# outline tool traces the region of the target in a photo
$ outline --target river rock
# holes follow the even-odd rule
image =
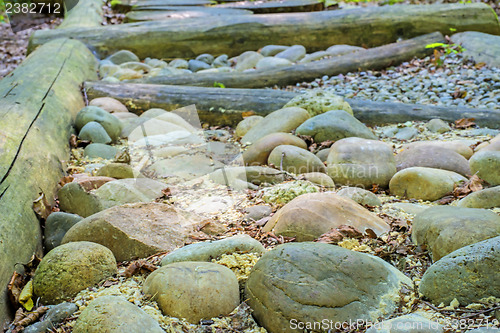
[[[112,251],[118,261],[130,260],[139,258],[143,258],[162,251],[171,251],[184,245],[196,226],[203,224],[203,219],[193,214],[188,214],[169,205],[157,203],[135,203],[112,207],[82,220],[68,231],[63,239],[63,243],[88,240],[104,245]]]
[[[76,182],[71,182],[64,185],[58,192],[59,206],[62,211],[69,213],[73,213],[83,217],[87,217],[102,210],[103,208],[100,198],[93,194],[86,191]]]
[[[322,162],[326,162],[329,154],[330,152],[330,148],[325,148],[327,149],[323,149],[317,152],[316,155]]]
[[[301,174],[301,180],[302,178],[305,180],[317,185],[327,188],[334,188],[335,184],[331,177],[324,173],[320,172],[310,172],[312,173],[307,173]]]
[[[447,123],[440,119],[432,119],[424,126],[430,131],[436,133],[443,133],[447,132],[451,130],[451,128],[448,123]]]
[[[98,176],[109,177],[117,179],[133,178],[137,178],[140,174],[129,165],[124,163],[109,163],[98,170],[96,174]]]
[[[211,260],[220,258],[223,254],[244,253],[254,253],[261,254],[266,251],[260,242],[245,234],[238,235],[215,241],[208,241],[190,244],[176,250],[168,254],[162,259],[161,264],[163,266],[176,262],[195,261],[211,262]]]
[[[253,143],[259,139],[269,134],[276,133],[288,133],[294,130],[308,119],[309,119],[309,115],[307,111],[298,107],[286,107],[273,112],[266,116],[262,121],[259,126],[254,126],[245,134],[241,140],[243,144]]]
[[[265,136],[261,138],[251,145],[247,149],[242,155],[245,165],[262,165],[267,164],[268,159],[271,152],[277,147],[283,145],[292,145],[303,149],[307,149],[307,144],[301,139],[291,134],[287,133],[273,133]]]
[[[256,65],[263,57],[262,55],[256,52],[252,51],[247,51],[238,56],[237,61],[235,68],[235,70],[241,72],[255,67]]]
[[[495,186],[500,184],[500,151],[486,150],[484,149],[477,152],[471,157],[469,161],[471,170],[473,174],[477,174],[478,177],[484,180],[491,185]]]
[[[396,172],[396,168],[395,161],[391,147],[385,143],[380,141],[363,139],[356,137],[352,137],[339,140],[331,146],[327,161],[327,172],[337,185],[349,185],[366,188],[370,188],[375,184],[386,188],[391,178]]]
[[[183,59],[173,59],[169,64],[170,67],[181,69],[188,69],[189,65],[188,61],[187,61]]]
[[[146,73],[147,73],[151,72],[152,68],[152,67],[144,63],[140,62],[127,62],[120,65],[120,67],[124,69],[131,69],[135,71]]]
[[[159,333],[164,333],[164,331],[160,326],[157,321],[147,314],[136,305],[126,300],[124,297],[118,296],[105,295],[99,297],[91,302],[81,313],[75,323],[73,330],[74,333],[99,333],[103,332],[110,333],[134,333],[138,332]]]
[[[328,52],[324,51],[318,51],[313,53],[305,55],[306,56],[299,61],[301,63],[308,63],[310,62],[319,60],[329,56],[331,55]]]
[[[396,167],[398,171],[411,167],[424,167],[447,170],[458,173],[464,176],[472,174],[469,165],[469,163],[466,158],[454,151],[445,148],[434,146],[427,146],[424,145],[420,146],[408,147],[396,155]]]
[[[73,177],[75,177],[73,181],[79,184],[85,191],[89,192],[89,191],[97,189],[106,183],[112,181],[116,180],[115,178],[99,176],[89,176],[85,174],[74,174]],[[75,176],[78,175],[83,175],[79,177]]]
[[[337,44],[339,45],[334,45],[329,47],[326,51],[326,52],[332,56],[338,56],[355,52],[362,50],[366,50],[365,49],[361,47],[348,45],[342,44]]]
[[[101,143],[105,144],[113,142],[102,125],[96,122],[92,121],[84,125],[80,131],[78,135],[80,139],[90,141],[96,143]]]
[[[273,149],[269,156],[268,161],[269,164],[273,164],[276,168],[284,170],[291,173],[298,174],[313,172],[326,172],[326,168],[319,158],[307,150],[293,145],[280,145]]]
[[[377,206],[381,206],[382,204],[381,200],[373,193],[364,189],[357,187],[347,187],[338,191],[337,194],[342,197],[351,199],[361,205],[366,206],[370,206],[374,207]]]
[[[105,78],[113,80],[111,81],[106,81],[109,82],[115,82],[117,81],[112,79],[117,79],[120,81],[125,80],[138,79],[143,77],[144,73],[141,71],[136,71],[132,69],[124,68],[120,68],[119,70],[115,72],[112,76]]]
[[[400,128],[394,136],[394,138],[399,139],[397,140],[407,141],[412,139],[417,136],[419,132],[418,129],[417,129],[413,127],[402,127],[404,128]]]
[[[295,97],[288,102],[284,107],[300,107],[308,111],[311,117],[333,110],[342,110],[352,115],[353,113],[352,109],[349,104],[345,101],[343,97],[320,89],[316,89],[314,90],[310,90],[300,94]]]
[[[466,178],[452,171],[437,169],[422,167],[411,167],[397,172],[390,181],[389,188],[392,195],[394,195],[410,199],[417,199],[433,201],[439,199],[452,192],[455,186],[468,180]]]
[[[188,61],[188,68],[193,72],[198,72],[198,71],[211,68],[212,67],[208,64],[202,61],[192,59]]]
[[[143,289],[145,294],[151,295],[165,315],[182,318],[192,323],[197,323],[202,319],[209,319],[222,315],[227,315],[235,309],[240,303],[239,287],[237,279],[233,272],[227,267],[213,263],[203,262],[188,262],[172,263],[162,267],[149,275],[145,282]]]
[[[230,65],[228,60],[228,56],[227,54],[223,54],[214,59],[212,65],[214,68],[229,67]]]
[[[362,123],[347,112],[340,110],[333,110],[316,116],[303,122],[296,130],[296,134],[311,136],[315,142],[334,141],[349,137],[356,137],[368,139],[376,139],[376,137],[369,128]]]
[[[312,193],[304,194],[292,200],[277,212],[262,229],[267,232],[272,231],[277,235],[281,235],[289,237],[295,237],[298,242],[313,240],[329,231],[342,225],[349,225],[354,227],[363,232],[370,229],[378,235],[389,231],[389,226],[381,219],[357,203],[350,199],[342,197],[330,192],[323,193]]]
[[[98,107],[94,106],[87,106],[82,109],[77,115],[75,121],[75,128],[79,131],[88,123],[92,121],[97,122],[103,126],[106,131],[113,141],[116,141],[119,137],[122,130],[122,126],[119,120],[111,114],[104,110]]]
[[[244,220],[247,221],[257,221],[265,217],[269,216],[272,212],[272,208],[266,205],[254,205],[256,206],[252,206],[245,208],[245,211],[246,215],[244,216]]]
[[[148,120],[144,121],[140,116],[133,124],[132,128],[127,128],[131,132],[124,131],[127,135],[129,142],[135,142],[145,138],[157,135],[163,135],[168,134],[174,132],[186,132],[191,133],[183,127],[168,121],[164,121],[160,119],[154,118],[144,118]]]
[[[432,255],[432,259],[436,261],[448,254],[462,247],[476,243],[493,237],[500,236],[500,216],[486,209],[466,208],[447,206],[438,206],[429,208],[415,216],[412,225],[412,238],[415,244],[420,246],[424,245],[428,248]]]
[[[434,141],[418,141],[403,145],[403,148],[417,147],[426,146],[439,147],[449,149],[454,151],[461,155],[467,159],[468,159],[473,155],[473,151],[468,145],[463,142],[459,140],[449,141]]]
[[[456,205],[460,207],[477,208],[484,208],[486,209],[491,208],[495,208],[500,207],[500,186],[495,186],[495,187],[483,189],[479,191],[471,193],[462,199]]]
[[[252,116],[250,116],[245,118],[241,121],[238,124],[235,130],[235,135],[238,137],[243,137],[249,130],[260,122],[264,117],[256,115]]]
[[[95,243],[84,241],[86,242],[74,242],[58,246],[45,255],[36,270],[33,279],[33,283],[34,293],[39,296],[44,304],[56,304],[67,300],[73,297],[79,292],[84,289],[95,285],[101,281],[117,273],[117,267],[115,258],[110,250],[103,246]]]
[[[174,157],[157,161],[147,168],[147,172],[154,172],[157,177],[169,178],[169,182],[173,182],[178,183],[182,181],[186,181],[209,174],[224,166],[224,164],[212,158],[208,155],[204,153],[196,153],[194,154],[186,154],[178,155]]]
[[[441,303],[448,304],[455,298],[463,305],[476,302],[486,297],[500,297],[500,281],[498,278],[498,267],[500,267],[500,236],[469,245],[461,248],[453,252],[442,258],[431,266],[425,273],[422,278],[419,288],[419,292],[432,301],[436,305]]]
[[[142,177],[144,178],[133,178],[121,179],[109,182],[108,182],[93,192],[99,199],[104,209],[128,203],[145,202],[150,202],[158,198],[163,196],[163,191],[167,185],[161,182],[148,178]]]
[[[52,212],[48,217],[45,222],[44,237],[44,242],[45,250],[49,251],[56,247],[60,245],[63,238],[67,231],[73,226],[82,220],[83,218],[79,215],[62,212]]]
[[[121,50],[106,58],[106,59],[117,65],[128,62],[133,61],[139,62],[140,60],[135,54],[130,51],[126,50]]]
[[[380,322],[369,328],[365,333],[441,333],[445,332],[444,327],[436,321],[432,321],[423,316],[418,314],[413,313],[407,315],[401,316],[393,319]]]
[[[279,45],[265,45],[260,51],[261,54],[266,57],[271,56],[273,56],[279,53],[284,51],[289,48],[289,46]]]
[[[257,186],[267,184],[275,184],[283,182],[285,178],[284,174],[278,170],[272,168],[260,166],[249,166],[247,167],[226,167],[223,169],[219,169],[210,174],[210,179],[216,183],[233,187],[238,185],[239,181],[248,182],[257,185]]]
[[[108,64],[101,64],[99,67],[99,73],[101,78],[111,78],[110,75],[112,75],[117,72],[120,68],[119,66],[112,63]]]
[[[260,70],[262,71],[275,69],[277,68],[288,67],[293,65],[293,63],[287,59],[275,57],[264,57],[257,62],[256,66],[256,70]]]
[[[123,104],[119,101],[113,98],[109,97],[98,97],[100,98],[96,98],[92,99],[89,103],[89,106],[95,106],[100,108],[110,113],[128,113],[128,110],[124,104]]]
[[[204,62],[209,65],[211,65],[214,61],[214,56],[210,54],[206,53],[205,53],[196,57],[196,60]]]
[[[338,323],[361,320],[374,322],[379,317],[391,314],[396,310],[399,300],[399,292],[403,285],[412,285],[411,280],[385,261],[375,256],[352,251],[333,245],[321,243],[288,243],[279,246],[263,255],[253,268],[246,283],[245,293],[254,316],[258,323],[270,332],[296,332],[293,323],[311,323],[326,320]]]
[[[118,150],[116,147],[100,143],[92,143],[88,145],[87,145],[84,150],[84,155],[87,157],[92,159],[99,158],[110,160],[113,160],[118,152]]]
[[[27,326],[23,331],[23,333],[44,333],[48,331],[59,323],[65,319],[69,317],[78,310],[78,306],[76,304],[68,302],[64,302],[53,306],[48,310],[46,314],[41,321],[31,325]]]
[[[281,58],[286,59],[292,62],[295,62],[303,58],[306,54],[306,50],[304,46],[300,45],[294,45],[275,55],[276,58]]]

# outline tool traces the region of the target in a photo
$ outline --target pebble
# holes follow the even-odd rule
[[[128,113],[128,110],[124,104],[117,100],[113,98],[107,97],[98,97],[100,98],[96,98],[92,99],[89,103],[89,106],[95,106],[100,108],[110,113]]]
[[[98,143],[107,144],[112,142],[112,140],[108,134],[105,129],[99,122],[91,121],[84,125],[77,136],[81,139],[90,141],[94,143]]]
[[[270,207],[266,205],[254,205],[256,206],[251,206],[246,208],[245,211],[246,215],[244,216],[244,220],[247,221],[258,221],[261,219],[270,215],[272,211],[271,207]]]
[[[279,53],[284,51],[289,48],[289,46],[277,45],[265,45],[260,51],[261,54],[266,57],[273,56]]]
[[[174,68],[181,69],[188,69],[189,67],[189,62],[183,59],[173,59],[169,64],[169,66]]]
[[[94,158],[100,158],[109,160],[113,160],[118,152],[118,149],[115,147],[100,143],[92,143],[88,145],[87,145],[84,150],[84,155],[89,158],[93,159]]]
[[[381,200],[373,193],[364,189],[357,187],[347,187],[337,191],[337,195],[350,199],[362,205],[367,206],[375,207],[377,206],[381,206],[382,204]]]
[[[400,129],[399,129],[394,136],[395,138],[399,140],[403,140],[407,141],[412,139],[417,136],[417,135],[419,132],[416,128],[412,127],[404,127]]]
[[[78,215],[62,212],[52,212],[48,217],[45,222],[44,237],[44,242],[45,250],[49,251],[56,247],[60,245],[63,238],[67,231],[73,226],[82,220],[84,218]]]
[[[121,133],[122,129],[122,125],[118,119],[108,112],[98,107],[94,106],[88,106],[81,109],[78,113],[75,120],[75,127],[79,132],[88,122],[96,122],[103,126],[109,137],[115,142],[119,137]]]
[[[430,131],[436,133],[443,133],[447,132],[451,130],[451,128],[448,123],[447,123],[440,119],[432,119],[424,126]]]
[[[212,66],[215,68],[225,67],[229,67],[230,65],[229,61],[228,60],[228,56],[227,54],[223,54],[214,59]]]
[[[268,159],[271,152],[277,147],[281,145],[293,145],[299,147],[303,149],[307,149],[307,144],[301,139],[289,133],[271,133],[261,138],[251,145],[243,152],[242,157],[244,161],[245,165],[263,165],[267,164]]]
[[[423,316],[419,314],[412,313],[410,314],[394,318],[390,320],[383,321],[374,326],[369,328],[365,333],[441,333],[445,332],[445,328],[442,325],[435,321],[432,321]]]
[[[295,174],[300,174],[312,172],[326,172],[326,168],[319,158],[307,150],[293,145],[280,145],[273,149],[268,158],[268,164],[272,164],[277,168]]]
[[[130,51],[126,50],[121,50],[106,58],[106,59],[117,65],[124,63],[133,61],[134,62],[139,62],[140,60],[135,54]]]
[[[275,55],[276,58],[279,58],[286,59],[292,62],[295,62],[303,58],[306,54],[306,50],[304,46],[300,45],[294,45]]]
[[[244,118],[242,121],[240,121],[236,127],[235,131],[235,135],[238,137],[243,137],[249,130],[260,122],[264,117],[256,115],[255,115]]]
[[[211,65],[214,61],[214,56],[210,54],[204,53],[206,54],[202,54],[196,57],[195,60],[204,62],[205,63],[209,65]],[[227,59],[227,56],[226,57]]]
[[[22,332],[29,333],[44,333],[55,326],[63,320],[69,317],[78,310],[78,306],[75,304],[67,302],[64,302],[57,305],[50,307],[42,321],[36,323],[28,326]]]
[[[254,68],[257,64],[263,57],[262,55],[256,52],[252,51],[247,51],[238,56],[237,61],[235,68],[235,70],[241,72],[250,69]]]
[[[191,59],[188,63],[188,68],[193,72],[197,72],[204,69],[208,69],[211,68],[210,65],[205,62]]]
[[[283,67],[288,67],[292,65],[293,65],[293,63],[287,59],[280,58],[274,57],[265,57],[261,59],[260,59],[255,66],[257,70],[265,71],[266,70],[271,70]]]

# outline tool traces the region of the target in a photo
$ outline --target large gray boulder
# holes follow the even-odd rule
[[[380,317],[392,314],[397,307],[400,298],[399,293],[404,284],[411,286],[411,280],[385,261],[377,257],[349,250],[333,245],[321,243],[288,243],[277,247],[264,255],[253,268],[247,280],[245,293],[254,316],[258,323],[271,333],[280,332],[298,332],[293,327],[293,323],[320,322],[326,320],[338,323],[361,320],[374,321]]]

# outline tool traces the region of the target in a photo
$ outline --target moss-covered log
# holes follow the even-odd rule
[[[35,51],[16,69],[0,82],[0,236],[0,328],[9,316],[9,305],[6,294],[6,287],[15,268],[23,268],[18,263],[27,263],[34,253],[40,254],[42,237],[39,222],[32,208],[33,201],[43,192],[48,201],[53,201],[58,181],[63,174],[62,162],[69,159],[68,143],[73,117],[85,105],[81,92],[82,81],[96,79],[97,62],[94,56],[81,42],[67,39],[59,39],[46,44]]]
[[[283,1],[280,0],[276,1],[266,1],[262,2],[246,1],[234,2],[223,4],[219,4],[212,7],[217,8],[226,8],[245,9],[250,10],[256,14],[275,13],[298,12],[307,12],[320,11],[324,9],[324,1],[312,0],[291,0]]]
[[[192,104],[196,105],[201,120],[212,125],[236,125],[242,118],[242,113],[252,111],[256,114],[264,116],[282,107],[299,93],[278,90],[264,89],[248,89],[214,88],[183,86],[175,86],[144,84],[113,84],[101,82],[85,82],[85,89],[89,98],[94,98],[107,96],[115,98],[123,102],[133,111],[139,114],[151,108],[161,108],[169,111]],[[381,125],[391,123],[399,123],[414,120],[427,120],[438,118],[451,122],[461,118],[476,118],[475,122],[482,126],[500,128],[500,111],[484,109],[475,109],[460,107],[441,107],[429,105],[417,105],[398,103],[376,102],[357,99],[348,99],[356,117],[360,120],[371,125]]]
[[[275,85],[284,86],[305,81],[310,81],[325,75],[331,76],[361,70],[373,70],[385,68],[410,60],[415,57],[422,57],[433,52],[431,48],[426,48],[427,44],[443,42],[444,38],[441,33],[436,32],[404,41],[370,49],[357,51],[357,52],[318,61],[270,70],[262,70],[243,73],[239,72],[219,73],[199,73],[165,76],[148,77],[140,79],[130,80],[128,82],[176,85],[186,85],[212,87],[214,82],[218,82],[229,88],[256,88],[271,87]]]
[[[127,49],[142,57],[170,58],[179,57],[184,58],[196,56],[203,53],[210,53],[214,55],[226,54],[234,56],[248,50],[256,50],[268,44],[292,45],[297,44],[304,45],[309,52],[323,50],[332,45],[339,44],[346,44],[370,47],[383,45],[394,42],[401,38],[405,39],[436,31],[447,34],[452,27],[458,32],[471,30],[500,35],[500,28],[497,16],[488,5],[479,3],[471,4],[402,5],[398,6],[361,8],[307,13],[265,14],[212,17],[208,20],[204,19],[175,20],[134,23],[96,28],[84,28],[48,30],[37,31],[31,36],[29,50],[52,39],[63,37],[76,38],[91,46],[103,57],[122,49]]]
[[[89,28],[102,26],[101,25],[103,18],[103,12],[102,7],[104,3],[103,0],[80,0],[72,9],[67,12],[63,21],[57,29],[76,28]]]
[[[182,19],[213,16],[230,15],[245,15],[254,14],[250,11],[241,9],[221,8],[206,7],[168,6],[161,10],[135,11],[128,12],[126,15],[127,22],[157,21],[173,19]]]

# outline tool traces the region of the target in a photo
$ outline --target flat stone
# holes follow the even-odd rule
[[[132,61],[133,62],[129,62],[123,63],[119,66],[124,69],[131,69],[135,71],[141,71],[145,73],[149,73],[152,69],[152,67],[146,64],[145,63]]]
[[[280,145],[273,149],[268,158],[268,164],[272,164],[277,168],[281,170],[281,168],[286,171],[291,173],[298,174],[313,172],[326,172],[326,168],[319,158],[307,150],[293,145]]]
[[[349,250],[333,245],[321,243],[287,243],[265,253],[253,268],[247,280],[245,294],[257,323],[270,332],[294,332],[293,323],[311,323],[326,320],[336,323],[353,322],[361,320],[374,322],[378,317],[390,315],[397,309],[400,297],[399,292],[403,285],[412,285],[411,280],[385,261],[377,257]]]
[[[265,45],[260,51],[261,54],[266,57],[273,56],[279,53],[284,51],[289,48],[289,46],[279,45]]]
[[[308,63],[322,59],[331,55],[328,52],[324,51],[318,51],[313,53],[305,55],[306,56],[299,61],[301,63]]]
[[[119,101],[113,98],[109,97],[98,97],[100,98],[96,98],[92,99],[89,103],[89,106],[95,106],[100,108],[110,113],[128,113],[128,110],[124,104],[123,104]]]
[[[338,191],[337,194],[342,197],[348,198],[356,202],[361,205],[374,207],[377,206],[381,206],[382,204],[381,200],[373,193],[358,187],[347,187]]]
[[[163,190],[168,186],[165,184],[155,180],[143,177],[144,178],[133,178],[121,179],[109,182],[108,182],[92,193],[99,199],[103,208],[104,209],[128,203],[143,202],[150,202],[163,195]]]
[[[339,140],[332,145],[327,160],[327,172],[337,185],[347,185],[365,188],[370,188],[375,184],[382,187],[387,187],[391,179],[396,172],[396,166],[395,161],[391,147],[385,143],[380,141],[362,139],[358,137],[352,137]]]
[[[135,54],[130,51],[126,50],[121,50],[106,58],[106,59],[117,65],[119,65],[126,62],[135,61],[140,61],[140,60]]]
[[[500,216],[486,209],[468,208],[464,208],[449,206],[437,206],[429,208],[415,216],[412,225],[412,238],[415,244],[420,246],[424,245],[431,252],[433,261],[436,261],[448,254],[458,249],[493,237],[500,236]]]
[[[168,159],[162,159],[152,164],[147,170],[150,172],[154,172],[157,177],[167,178],[171,181],[176,182],[191,180],[211,173],[225,165],[217,160],[214,160],[205,154],[201,153],[196,154],[188,154],[178,155]]]
[[[498,267],[500,267],[500,235],[459,249],[442,258],[431,266],[424,274],[419,285],[419,292],[436,304],[444,303],[449,304],[455,297],[461,305],[467,305],[471,303],[476,303],[486,297],[500,297],[500,281],[498,278]]]
[[[98,244],[86,241],[87,242],[74,242],[58,246],[44,256],[37,269],[33,278],[33,283],[34,293],[41,299],[44,304],[57,304],[70,299],[82,290],[95,285],[101,281],[117,273],[116,261],[111,251],[105,247]]]
[[[417,204],[402,202],[398,202],[390,204],[390,206],[403,211],[404,213],[415,215],[429,208],[429,206],[428,206]]]
[[[321,89],[315,89],[313,90],[309,90],[296,96],[287,103],[284,107],[300,107],[308,111],[311,117],[333,110],[343,110],[352,115],[354,114],[349,104],[345,101],[343,97]]]
[[[126,80],[138,79],[143,77],[144,73],[141,71],[137,71],[132,69],[126,68],[120,68],[119,70],[106,79],[111,79],[115,78],[119,81]],[[116,83],[116,80],[111,81]]]
[[[288,133],[294,130],[309,118],[309,115],[307,111],[298,107],[287,107],[273,112],[268,115],[262,120],[261,125],[252,128],[242,137],[241,142],[245,144],[249,143],[253,143],[259,139],[269,134],[276,133]]]
[[[165,135],[174,132],[185,132],[191,133],[183,127],[168,121],[164,121],[160,119],[153,118],[149,119],[148,117],[146,121],[145,120],[138,118],[129,129],[130,131],[127,136],[129,142],[135,142],[140,140],[144,140],[144,138],[159,135]]]
[[[228,56],[227,54],[223,54],[214,59],[212,65],[214,68],[229,67],[230,65],[228,60]]]
[[[273,216],[265,226],[263,230],[267,232],[272,231],[277,235],[281,235],[289,237],[295,237],[298,242],[313,240],[327,232],[342,225],[349,225],[354,227],[363,232],[370,229],[378,235],[389,231],[389,226],[381,219],[351,199],[345,198],[330,192],[323,193],[312,193],[304,194],[292,200],[277,212]]]
[[[202,225],[204,221],[201,217],[178,210],[169,205],[157,203],[136,203],[113,207],[82,220],[68,231],[62,243],[91,240],[109,248],[113,253],[118,261],[122,261],[148,257],[153,254],[164,251],[171,251],[185,244],[196,227]]]
[[[458,173],[464,176],[472,174],[469,165],[469,163],[466,158],[454,151],[444,148],[436,146],[427,146],[423,145],[421,146],[408,147],[396,155],[396,167],[398,171],[411,167],[424,167],[447,170]]]
[[[473,31],[468,31],[464,32],[452,34],[451,39],[453,43],[460,44],[464,49],[463,53],[469,57],[473,58],[478,63],[483,62],[493,67],[500,67],[500,61],[497,56],[500,51],[500,37],[485,33]]]
[[[256,115],[252,116],[250,116],[245,118],[241,121],[238,124],[235,130],[235,135],[238,137],[243,137],[249,130],[260,122],[264,117]]]
[[[220,258],[223,254],[244,253],[254,253],[261,254],[266,251],[260,242],[245,234],[238,235],[215,241],[208,241],[190,244],[175,250],[164,257],[161,262],[161,267],[176,262],[193,261],[206,262],[210,262],[214,259]]]
[[[440,119],[432,119],[424,126],[430,131],[436,133],[443,133],[447,132],[451,130],[451,128],[448,123]]]
[[[277,68],[288,67],[293,65],[293,62],[290,61],[286,59],[274,57],[265,57],[261,59],[260,59],[255,66],[257,70],[262,71],[275,69]]]
[[[394,136],[395,138],[399,140],[406,141],[413,139],[419,133],[418,129],[417,129],[413,127],[404,127],[400,129],[399,129],[397,133]]]
[[[110,177],[115,179],[136,178],[139,176],[139,173],[133,169],[130,165],[123,163],[109,163],[101,168],[97,171],[96,176]]]
[[[476,192],[471,193],[462,199],[456,205],[460,207],[477,208],[484,208],[486,209],[491,208],[495,208],[500,207],[500,186],[496,186],[491,188],[487,188]]]
[[[92,143],[88,145],[87,145],[84,150],[84,155],[89,158],[100,158],[109,160],[113,160],[118,152],[118,150],[116,147],[100,143]]]
[[[410,199],[417,199],[433,201],[439,199],[452,192],[456,185],[457,185],[468,180],[459,174],[451,171],[422,167],[411,167],[397,172],[390,181],[389,188],[392,195],[394,195]]]
[[[67,231],[73,226],[82,220],[84,218],[78,215],[62,212],[52,212],[48,217],[45,222],[44,237],[44,242],[45,250],[49,251],[56,247],[60,245],[63,238]]]
[[[69,317],[78,310],[78,306],[75,304],[67,302],[63,302],[51,307],[47,312],[42,321],[36,323],[28,326],[22,331],[25,333],[44,333],[55,326],[59,323],[65,319]]]
[[[475,153],[469,160],[470,167],[473,174],[477,174],[478,177],[484,180],[491,185],[494,186],[500,185],[500,151],[486,150],[481,150]]]
[[[119,138],[122,130],[122,125],[118,119],[108,112],[98,107],[94,106],[87,106],[80,110],[76,117],[75,122],[75,128],[79,131],[88,123],[93,121],[98,123],[103,126],[107,133],[114,142]]]
[[[247,221],[257,221],[265,217],[269,216],[272,212],[272,208],[266,205],[254,205],[256,206],[251,206],[246,208],[245,210],[246,216],[245,214],[244,219]]]
[[[370,129],[347,112],[340,110],[332,110],[316,116],[305,121],[296,130],[296,134],[309,136],[313,137],[315,142],[334,141],[349,137],[355,137],[375,140],[377,138]]]
[[[296,146],[303,149],[307,149],[307,144],[301,139],[291,134],[287,133],[273,133],[265,136],[259,139],[252,144],[247,149],[242,155],[245,165],[263,165],[267,164],[268,159],[271,152],[277,147],[283,145],[291,145]]]
[[[294,45],[275,55],[276,58],[281,58],[286,59],[292,62],[294,62],[298,61],[303,58],[306,54],[306,50],[304,46],[300,45]]]
[[[103,332],[114,333],[134,333],[138,332],[163,333],[164,331],[160,326],[158,322],[146,313],[136,305],[126,300],[124,297],[118,296],[105,295],[99,297],[91,302],[81,313],[75,323],[73,330],[74,333],[99,333]]]
[[[191,323],[197,324],[201,319],[209,319],[222,315],[227,315],[237,307],[240,302],[239,287],[237,279],[233,272],[227,267],[213,263],[203,262],[188,262],[172,263],[162,267],[149,275],[145,282],[143,289],[145,294],[151,295],[165,315],[180,318],[184,318]]]

